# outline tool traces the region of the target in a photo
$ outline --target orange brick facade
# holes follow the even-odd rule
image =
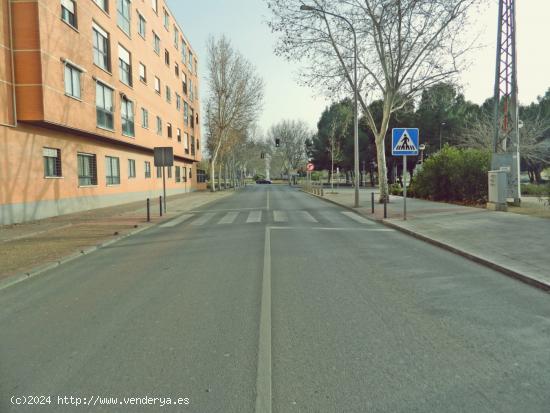
[[[200,160],[200,109],[198,95],[198,58],[163,0],[0,0],[0,217],[2,225],[143,199],[160,194],[162,185],[153,162],[153,147],[173,146],[175,160],[166,184],[170,195],[205,187],[197,179],[196,163]],[[85,178],[95,173],[95,179]]]

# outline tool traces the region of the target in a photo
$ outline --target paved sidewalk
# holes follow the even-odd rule
[[[29,273],[39,268],[46,267],[76,254],[80,254],[105,243],[144,229],[206,204],[232,195],[234,191],[229,190],[215,193],[205,192],[196,192],[167,197],[167,214],[161,218],[158,198],[151,200],[151,223],[146,222],[146,201],[86,211],[20,224],[0,226],[0,284],[12,275]]]
[[[484,209],[407,198],[408,221],[402,220],[403,204],[403,197],[391,196],[388,206],[388,219],[383,219],[383,205],[375,203],[375,215],[371,213],[371,193],[374,189],[362,189],[360,193],[360,207],[355,211],[367,217],[384,221],[385,224],[442,247],[544,289],[550,290],[550,220],[511,213],[495,212]],[[325,199],[349,208],[353,206],[353,189],[345,188],[338,190],[337,194],[330,193],[330,190],[325,190]]]

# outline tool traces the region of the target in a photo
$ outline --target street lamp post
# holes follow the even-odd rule
[[[440,152],[442,148],[442,129],[445,125],[446,127],[446,122],[441,122],[439,126],[439,134]]]
[[[310,6],[306,5],[301,5],[299,10],[306,11],[315,11],[342,19],[344,21],[350,26],[354,37],[354,87],[353,85],[354,93],[354,182],[355,192],[354,207],[359,207],[359,155],[358,132],[358,99],[357,66],[357,38],[355,29],[351,22],[346,18],[340,15]]]

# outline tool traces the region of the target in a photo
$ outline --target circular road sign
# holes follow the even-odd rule
[[[311,171],[310,172],[314,170],[315,168],[314,169],[314,164],[312,163],[308,163],[307,166],[307,171]]]

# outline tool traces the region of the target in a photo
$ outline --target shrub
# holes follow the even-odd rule
[[[522,195],[531,196],[538,196],[542,197],[546,195],[550,192],[550,184],[545,185],[529,184],[522,184],[521,189],[521,193]]]
[[[399,184],[395,183],[389,186],[389,191],[391,195],[402,196],[403,194],[403,189]]]
[[[414,176],[412,184],[416,196],[437,201],[458,201],[480,203],[486,202],[488,189],[488,173],[490,166],[490,152],[474,149],[460,149],[453,147],[445,146],[442,150],[433,155],[424,162],[421,170]]]

